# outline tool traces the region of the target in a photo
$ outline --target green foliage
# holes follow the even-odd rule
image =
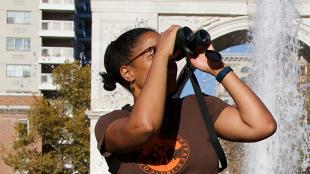
[[[25,127],[19,126],[15,126],[19,135],[18,139],[14,142],[13,150],[9,152],[5,149],[2,156],[5,162],[19,172],[27,171],[32,174],[39,174],[82,173],[89,173],[89,121],[85,114],[85,110],[90,108],[90,66],[81,66],[77,63],[59,65],[53,72],[53,79],[58,88],[59,95],[54,99],[37,98],[31,108],[29,115],[30,130],[29,134],[25,134]]]
[[[90,67],[82,67],[78,64],[77,63],[73,64],[70,64],[60,65],[60,67],[55,69],[53,73],[53,78],[55,83],[60,85],[61,87],[59,90],[60,96],[66,100],[68,102],[69,102],[72,107],[74,112],[78,110],[84,110],[90,107],[90,87],[91,89],[90,80]]]

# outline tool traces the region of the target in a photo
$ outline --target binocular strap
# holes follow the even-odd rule
[[[193,72],[193,70],[190,66],[190,62],[187,60],[186,70],[187,76],[189,76],[192,85],[198,102],[199,103],[199,107],[204,119],[206,126],[211,142],[212,145],[218,157],[221,164],[221,167],[217,168],[219,173],[223,171],[227,166],[227,162],[225,154],[220,143],[217,135],[213,126],[212,121],[209,116],[209,112],[205,101],[204,96],[199,85],[196,77]]]

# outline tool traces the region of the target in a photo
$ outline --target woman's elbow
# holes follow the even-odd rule
[[[277,125],[276,121],[272,120],[273,121],[269,121],[265,123],[263,123],[265,124],[261,126],[261,128],[257,130],[257,140],[262,140],[267,138],[271,136],[275,133],[277,129]]]
[[[270,125],[271,135],[275,133],[277,129],[277,123],[274,119],[271,124],[270,122]]]
[[[267,123],[266,128],[266,133],[267,137],[271,136],[272,135],[276,132],[277,128],[277,124],[275,120],[272,120],[274,121],[269,121],[271,122]]]
[[[158,133],[159,129],[155,126],[152,124],[148,122],[139,122],[141,123],[137,123],[134,129],[133,129],[136,135],[136,136],[140,137],[146,141],[148,140]]]

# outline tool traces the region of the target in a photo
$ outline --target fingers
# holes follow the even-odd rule
[[[158,52],[165,52],[165,55],[166,53],[168,57],[172,55],[173,53],[175,43],[176,35],[177,32],[180,27],[181,29],[181,27],[177,25],[173,25],[168,28],[168,29],[161,33],[160,34],[159,41],[157,47]]]
[[[182,27],[178,25],[173,25],[171,26],[166,30],[172,31],[176,31],[180,28]]]
[[[178,25],[173,25],[171,26],[163,32],[161,32],[161,36],[165,35],[169,35],[169,34],[173,33],[177,34],[176,33],[179,28],[182,28]]]
[[[169,34],[173,34],[173,32],[175,37],[177,31],[178,31],[179,28],[182,28],[178,25],[173,25],[169,27],[165,32],[165,33]]]

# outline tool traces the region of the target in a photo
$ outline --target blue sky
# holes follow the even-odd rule
[[[249,53],[253,52],[252,49],[251,45],[249,44],[241,44],[243,45],[238,45],[224,49],[224,50],[220,52],[222,53]]]
[[[215,95],[216,91],[216,82],[215,77],[207,73],[204,73],[196,69],[195,74],[199,82],[203,92],[210,95]],[[249,45],[247,44],[242,44],[244,45],[239,45],[227,48],[224,50],[220,52],[222,53],[247,53],[252,51]],[[190,80],[188,80],[181,94],[181,98],[190,94],[194,94],[194,93]]]

